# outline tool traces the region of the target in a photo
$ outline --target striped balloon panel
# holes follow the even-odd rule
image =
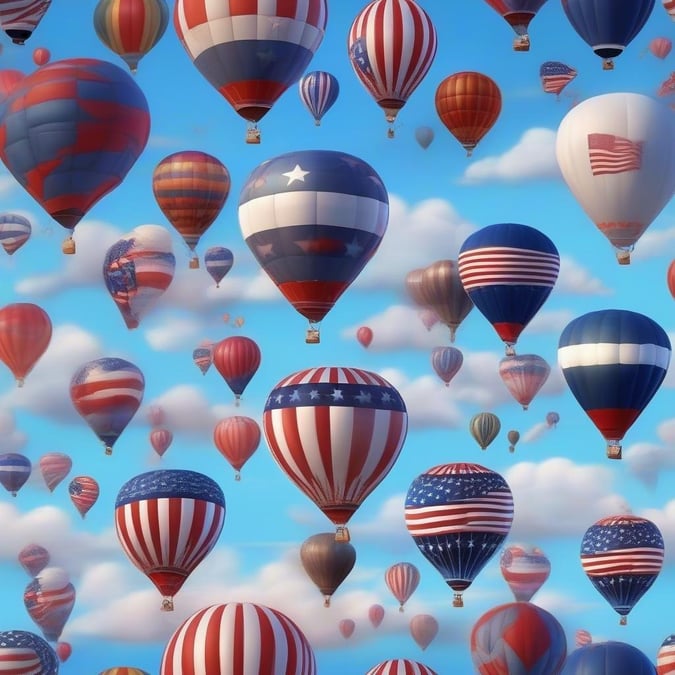
[[[220,675],[224,673],[232,675],[316,675],[317,667],[312,647],[302,632],[294,622],[279,611],[261,605],[231,602],[202,609],[187,619],[171,636],[163,653],[159,675]]]
[[[675,671],[675,635],[670,635],[662,643],[657,653],[656,664],[656,669],[657,675],[672,675]]]
[[[330,73],[322,71],[312,71],[301,78],[298,84],[299,88],[299,94],[302,102],[310,112],[316,121],[320,121],[325,113],[331,108],[336,101],[339,94],[339,84],[337,79]]]
[[[323,39],[327,17],[327,0],[246,0],[235,3],[217,3],[206,0],[177,0],[174,9],[174,24],[177,35],[199,71],[228,101],[239,114],[250,122],[258,122],[290,85],[299,79]],[[264,52],[266,59],[258,58]]]
[[[76,593],[74,586],[70,583],[61,588],[43,588],[38,577],[27,586],[24,595],[24,604],[31,617],[41,629],[46,639],[50,641],[57,641],[74,607]]]
[[[113,667],[100,672],[99,675],[151,675],[146,671],[132,667]]]
[[[72,459],[67,455],[62,453],[52,452],[41,456],[39,460],[39,466],[44,482],[51,493],[70,471],[72,467]]]
[[[41,637],[30,631],[16,630],[0,631],[0,664],[9,663],[15,658],[19,661],[17,675],[57,675],[59,668],[58,658],[53,648]],[[28,664],[31,660],[30,651],[38,660],[38,664],[28,669]],[[25,671],[20,669],[21,663],[27,667]],[[9,669],[7,673],[14,674],[14,670]],[[0,672],[6,672],[0,666]]]
[[[232,336],[217,343],[213,349],[212,361],[218,371],[236,396],[240,396],[259,368],[262,356],[259,347],[255,341],[245,336]]]
[[[98,482],[93,478],[86,476],[77,476],[71,481],[68,487],[70,498],[80,514],[84,516],[96,502],[99,496],[100,490]]]
[[[0,214],[0,243],[7,253],[11,255],[17,251],[29,238],[32,231],[32,227],[29,220],[21,215],[9,213]]]
[[[27,481],[32,471],[32,464],[28,458],[21,454],[17,453],[2,453],[0,456],[0,482],[9,492],[16,493]]]
[[[437,675],[436,671],[421,663],[407,659],[392,659],[381,662],[367,671],[366,675]]]
[[[0,673],[12,675],[44,675],[40,658],[32,647],[4,647],[0,641]]]
[[[50,555],[47,549],[37,544],[29,544],[20,550],[18,556],[18,560],[21,565],[32,578],[36,576],[50,563]]]
[[[217,284],[221,281],[230,270],[234,263],[234,257],[232,252],[228,248],[218,246],[207,249],[204,255],[204,259],[205,267],[207,271]]]
[[[549,577],[551,568],[548,558],[542,553],[529,552],[512,547],[505,551],[500,560],[500,568],[504,579],[509,586],[517,601],[529,601]]]
[[[375,0],[365,6],[355,18],[348,35],[348,46],[351,63],[356,74],[381,107],[394,110],[401,109],[427,73],[436,54],[437,40],[436,30],[429,16],[414,0]]]
[[[5,32],[18,44],[22,44],[33,32],[50,6],[52,0],[5,0],[0,5],[0,25]]]
[[[418,568],[411,563],[401,562],[390,566],[385,572],[385,582],[387,586],[402,606],[410,598],[419,585],[420,579],[420,574]]]

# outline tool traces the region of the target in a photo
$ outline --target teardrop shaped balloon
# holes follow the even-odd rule
[[[350,60],[355,74],[372,97],[383,110],[387,121],[391,125],[395,122],[398,113],[424,78],[433,63],[437,48],[437,37],[435,27],[426,11],[413,0],[372,0],[356,16],[349,30],[347,46]],[[394,137],[393,127],[389,127],[389,137]]]
[[[59,663],[57,655],[47,641],[32,632],[19,630],[0,631],[0,672],[9,675],[59,675]],[[15,666],[18,661],[21,665],[21,670],[17,671]]]
[[[173,611],[173,599],[190,575],[214,547],[222,530],[225,516],[225,499],[222,491],[216,482],[206,475],[190,470],[153,470],[128,480],[120,489],[115,502],[115,527],[119,541],[128,558],[142,573],[146,575],[164,597],[162,610]],[[183,532],[187,536],[176,536]]]
[[[414,564],[407,562],[400,562],[392,565],[385,571],[384,579],[387,586],[393,595],[399,601],[399,611],[403,613],[405,603],[408,601],[417,588],[421,579],[419,570]]]
[[[667,105],[642,94],[615,92],[589,98],[576,105],[565,115],[558,128],[556,140],[556,157],[564,179],[574,197],[591,220],[614,247],[620,264],[629,264],[631,252],[642,235],[669,202],[675,190],[675,156],[669,150],[675,143],[675,120]]]
[[[651,40],[648,47],[649,51],[657,58],[663,60],[669,55],[672,49],[672,41],[666,37],[656,37]]]
[[[10,452],[0,454],[0,484],[15,498],[18,492],[29,479],[32,471],[32,464],[29,458],[24,455],[19,453]]]
[[[374,628],[378,628],[381,624],[384,618],[385,614],[385,610],[383,606],[377,603],[370,606],[368,610],[368,617],[371,624]]]
[[[15,45],[22,45],[30,38],[51,5],[51,0],[6,0],[0,4],[0,26]]]
[[[112,454],[113,446],[136,413],[142,401],[145,387],[145,379],[139,368],[125,359],[114,357],[104,357],[87,362],[81,366],[70,379],[70,396],[74,407],[105,446],[105,454]]]
[[[657,653],[656,664],[656,671],[657,675],[672,675],[675,671],[675,634],[671,634],[665,638],[661,644]]]
[[[24,593],[24,604],[31,618],[41,629],[45,638],[49,641],[54,642],[58,640],[73,609],[76,597],[75,589],[66,570],[60,567],[46,567],[26,587]]]
[[[594,675],[655,675],[656,671],[650,657],[633,645],[625,642],[615,641],[603,641],[594,643],[570,652],[561,675],[585,675],[590,672]]]
[[[96,34],[103,44],[123,59],[132,73],[136,73],[139,61],[157,44],[165,32],[169,21],[169,9],[165,0],[99,0],[94,9],[93,23]]]
[[[462,463],[451,463],[433,467],[414,479],[407,493],[405,504],[405,520],[407,528],[419,550],[454,591],[453,607],[463,607],[462,595],[493,556],[510,531],[513,515],[513,496],[506,480],[498,473],[478,464]]]
[[[52,335],[52,324],[49,316],[42,308],[32,303],[12,303],[0,309],[0,359],[10,370],[16,379],[18,387],[23,386],[24,380],[48,348]]]
[[[31,543],[23,547],[18,554],[17,559],[26,572],[32,577],[37,576],[45,567],[49,565],[50,559],[49,551],[44,547],[38,544]]]
[[[346,525],[361,504],[389,473],[400,453],[407,433],[407,410],[401,395],[391,384],[379,375],[362,369],[343,367],[316,367],[294,373],[279,381],[267,398],[263,414],[263,430],[273,458],[288,477],[337,526],[336,538],[350,540]]]
[[[351,619],[343,619],[338,623],[338,628],[340,633],[345,639],[349,639],[353,634],[356,626],[355,622]]]
[[[235,401],[237,405],[246,387],[257,371],[261,362],[261,351],[256,342],[250,338],[243,336],[231,336],[220,341],[213,347],[213,363],[221,376],[235,395]]]
[[[194,364],[198,367],[203,376],[208,371],[213,361],[213,344],[207,341],[207,342],[201,344],[193,350],[192,356]]]
[[[595,588],[620,616],[620,624],[626,625],[628,615],[635,605],[650,588],[658,576],[663,565],[664,553],[664,544],[663,537],[658,527],[648,519],[631,515],[617,515],[601,519],[588,528],[582,539],[580,553],[581,563],[584,571]]]
[[[128,329],[137,328],[144,316],[149,313],[172,282],[175,270],[175,257],[172,251],[171,237],[165,229],[157,225],[141,225],[125,235],[108,249],[104,260],[102,273],[106,287],[120,312]]]
[[[58,657],[60,663],[63,663],[69,659],[72,654],[72,647],[70,643],[63,641],[58,641],[55,646],[55,651]]]
[[[515,354],[514,347],[521,333],[546,301],[558,278],[560,259],[557,248],[547,235],[531,226],[514,223],[499,223],[482,228],[468,236],[460,248],[458,263],[459,275],[464,288],[478,309],[491,324],[506,346],[506,355]]]
[[[488,412],[482,412],[474,415],[470,420],[469,425],[469,429],[472,436],[483,450],[484,450],[492,443],[499,433],[501,429],[501,423],[499,419],[495,414]]]
[[[100,488],[98,483],[93,477],[87,476],[77,476],[72,479],[68,487],[68,491],[72,502],[83,519],[97,501],[100,493]]]
[[[72,233],[77,224],[99,200],[120,185],[144,149],[149,136],[150,118],[147,100],[142,91],[127,72],[109,62],[88,58],[73,58],[48,63],[20,80],[8,95],[0,120],[0,158],[16,179],[56,222],[70,232],[63,247],[64,253],[75,253]],[[49,144],[44,142],[45,135],[50,138]]]
[[[389,209],[388,195],[382,180],[371,166],[362,160],[342,152],[323,150],[306,150],[280,155],[261,164],[250,174],[240,194],[239,207],[239,222],[244,239],[260,265],[295,309],[310,321],[307,342],[318,342],[319,335],[315,325],[322,320],[363,269],[378,248],[387,228]]]
[[[168,429],[160,428],[151,430],[150,435],[150,442],[153,449],[158,456],[162,457],[169,448],[173,440],[173,433]]]
[[[372,342],[374,336],[373,332],[371,328],[367,326],[362,326],[357,329],[356,336],[358,341],[363,347],[368,348]]]
[[[236,4],[224,3],[214,5],[207,0],[177,0],[174,6],[173,21],[177,36],[197,69],[228,102],[238,114],[255,126],[288,88],[299,80],[323,40],[327,19],[327,0],[308,0],[290,5],[273,3]],[[260,134],[249,133],[248,142],[260,143]]]
[[[234,257],[232,252],[227,248],[220,246],[214,246],[207,249],[204,255],[204,262],[206,270],[216,283],[216,288],[218,288],[221,281],[231,269],[234,263]]]
[[[458,373],[463,363],[463,355],[461,351],[454,347],[433,347],[431,354],[431,363],[434,370],[447,387],[456,374]]]
[[[526,547],[518,545],[511,545],[502,552],[500,559],[500,569],[502,576],[508,585],[517,602],[529,602],[549,577],[551,569],[551,564],[548,558],[539,547]]]
[[[550,374],[550,367],[546,360],[536,354],[508,355],[499,362],[499,375],[512,397],[526,410],[531,402],[546,382]]]
[[[244,465],[252,456],[258,448],[261,438],[261,430],[257,422],[252,418],[244,416],[231,416],[226,418],[219,420],[214,429],[213,436],[214,444],[223,457],[228,461],[235,471],[235,480],[240,480],[240,472]]]
[[[528,29],[530,23],[547,0],[486,0],[487,3],[501,15],[506,22],[510,25],[516,34],[513,44],[514,51],[529,51],[530,47],[530,42]]]
[[[207,153],[194,150],[185,150],[168,155],[159,162],[153,171],[152,186],[154,196],[160,209],[170,223],[183,239],[191,254],[190,268],[199,268],[199,259],[195,251],[200,239],[220,214],[229,194],[231,182],[229,171],[219,159]]]
[[[303,104],[315,120],[315,125],[319,126],[324,115],[335,103],[339,94],[339,83],[336,77],[330,73],[323,71],[313,71],[304,75],[299,81],[298,85],[300,98]]]
[[[12,255],[27,242],[30,237],[32,230],[31,222],[25,217],[21,215],[13,213],[2,213],[0,216],[0,243],[6,252],[10,255]]]
[[[70,456],[63,453],[55,452],[50,452],[41,456],[38,463],[41,474],[46,485],[51,493],[57,486],[68,474],[72,467],[72,460]]]
[[[350,543],[345,541],[336,541],[334,532],[315,534],[304,541],[300,549],[300,557],[303,568],[307,575],[317,587],[324,597],[324,606],[329,608],[331,597],[352,571],[356,561],[356,551]]]
[[[427,149],[433,141],[435,134],[432,128],[427,126],[421,126],[416,128],[414,133],[416,141],[423,149]]]
[[[410,633],[413,639],[420,648],[424,650],[428,647],[438,634],[439,628],[439,624],[436,618],[429,614],[416,614],[410,621],[409,627]]]
[[[486,75],[473,71],[462,71],[446,77],[438,86],[435,95],[435,107],[441,121],[467,152],[467,156],[471,156],[477,145],[496,123],[502,108],[502,98],[500,89],[494,80]]]
[[[516,445],[520,439],[520,433],[516,430],[509,430],[507,434],[507,439],[509,443],[509,452],[514,453]]]
[[[578,402],[607,442],[607,457],[621,460],[621,440],[657,392],[668,370],[671,354],[671,344],[667,334],[656,322],[644,315],[626,310],[607,309],[585,314],[571,321],[564,329],[559,339],[558,362],[568,386]]]

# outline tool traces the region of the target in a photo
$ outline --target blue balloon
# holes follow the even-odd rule
[[[219,287],[219,283],[223,279],[233,266],[234,260],[232,252],[228,248],[218,246],[208,248],[204,255],[204,259],[206,270],[216,283],[216,287]]]
[[[626,310],[607,309],[585,314],[570,322],[559,337],[558,361],[571,392],[608,443],[607,453],[610,458],[621,458],[620,441],[656,393],[664,379],[670,362],[671,344],[666,332],[653,320],[641,314]]]
[[[299,82],[299,94],[302,102],[312,115],[317,126],[320,125],[321,120],[324,115],[333,105],[336,101],[339,94],[339,82],[332,74],[322,71],[313,71],[303,76]]]
[[[568,656],[562,671],[560,675],[656,675],[655,667],[647,656],[637,648],[627,643],[616,641],[592,643],[571,652]]]
[[[0,631],[0,654],[4,653],[9,656],[15,649],[20,653],[27,649],[32,649],[36,655],[36,670],[30,671],[44,675],[58,675],[59,669],[59,661],[56,653],[46,640],[31,632],[20,630]]]
[[[27,481],[30,476],[32,469],[32,463],[27,457],[21,454],[9,452],[0,454],[0,484],[14,496]]]
[[[592,47],[593,51],[604,60],[603,67],[608,70],[613,68],[612,59],[622,53],[625,48],[639,33],[647,21],[655,5],[655,0],[590,0],[562,0],[563,9],[574,29],[587,44]]]

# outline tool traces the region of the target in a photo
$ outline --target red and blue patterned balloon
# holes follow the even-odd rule
[[[298,83],[300,99],[304,105],[313,117],[317,126],[319,126],[324,115],[335,103],[339,94],[339,83],[336,77],[330,73],[323,71],[312,71],[303,76]]]
[[[20,489],[26,483],[30,476],[32,471],[32,464],[29,458],[22,454],[10,452],[0,454],[0,484],[15,497]]]
[[[218,246],[214,246],[207,249],[204,255],[204,261],[206,270],[216,283],[217,289],[222,280],[232,268],[234,263],[234,257],[232,251],[226,247]]]
[[[657,675],[673,675],[675,672],[675,634],[672,634],[664,639],[657,653],[656,666]]]
[[[0,632],[0,674],[5,673],[9,675],[58,675],[59,669],[59,660],[54,650],[47,641],[32,632],[20,630],[8,630]]]

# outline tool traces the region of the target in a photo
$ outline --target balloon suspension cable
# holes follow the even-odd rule
[[[614,63],[612,59],[610,58],[605,58],[607,59],[603,59],[603,63],[602,66],[603,70],[614,70]]]
[[[606,455],[610,459],[622,460],[622,448],[621,444],[619,440],[611,440],[607,442]]]
[[[239,470],[235,471],[234,479],[235,481],[239,481],[241,480],[241,476]]]
[[[340,525],[336,527],[335,540],[337,542],[350,542],[350,535],[347,527],[343,525]]]
[[[255,124],[251,124],[247,129],[246,138],[246,144],[260,144],[261,140],[261,135],[260,131]]]
[[[464,607],[463,598],[462,599],[462,594],[458,592],[455,592],[453,596],[453,600],[452,605],[454,607]]]
[[[620,265],[629,265],[631,261],[631,251],[623,249],[618,249],[616,253],[617,260]]]
[[[305,342],[308,344],[320,344],[320,335],[319,328],[310,322],[310,325],[306,332]]]
[[[627,625],[627,616],[623,615],[620,618],[619,625],[623,625],[621,626]]]
[[[172,611],[174,610],[174,606],[173,599],[169,597],[165,597],[162,601],[161,607],[161,611]]]
[[[326,595],[325,597],[324,595],[324,601],[323,605],[325,608],[329,608],[330,606],[330,596]]]
[[[189,263],[189,269],[199,269],[200,265],[198,256],[195,254],[190,258]]]
[[[76,253],[76,245],[71,233],[63,242],[62,245],[62,252],[67,255],[71,255]]]
[[[511,343],[506,343],[505,351],[505,355],[508,356],[515,356],[516,354],[515,349],[515,345]]]

